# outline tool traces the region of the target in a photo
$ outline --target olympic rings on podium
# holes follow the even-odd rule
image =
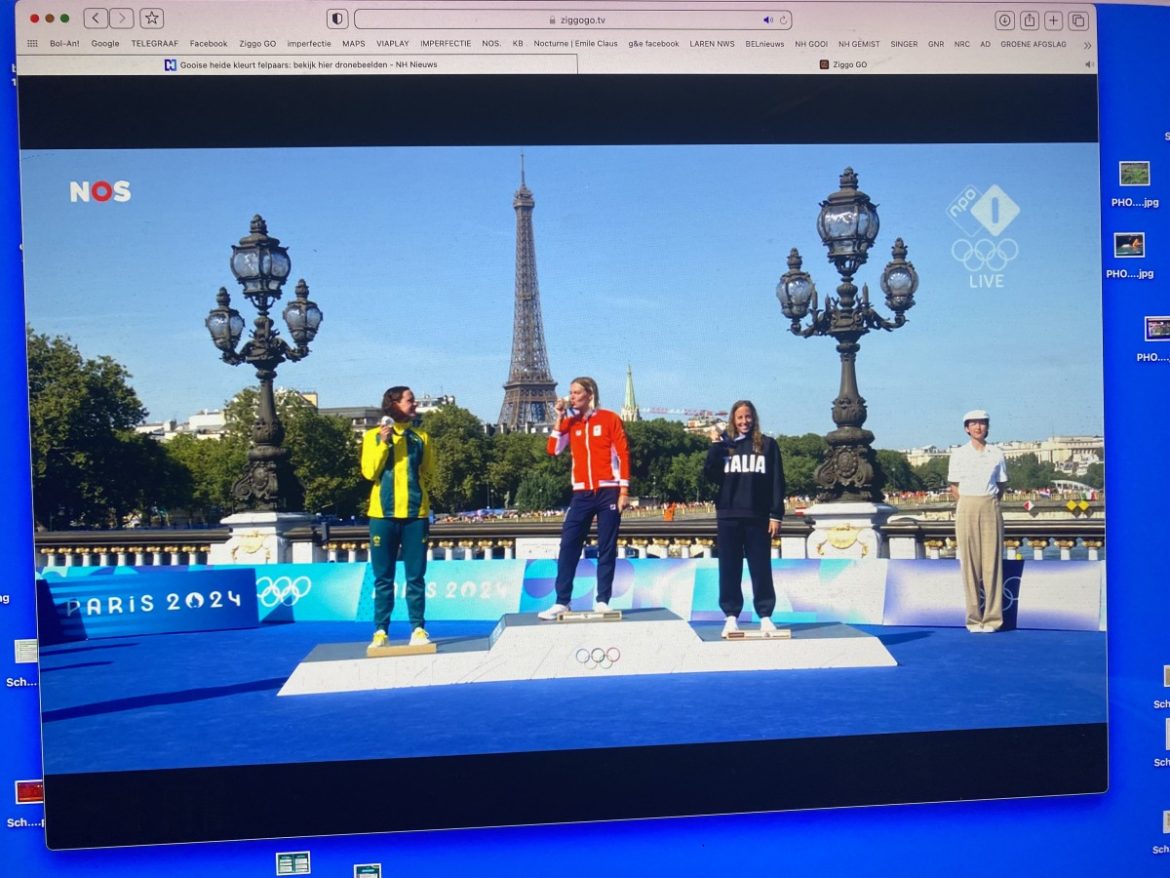
[[[607,648],[597,647],[591,649],[581,648],[576,651],[575,656],[576,661],[590,670],[599,669],[606,670],[612,667],[621,657],[621,651],[615,645]]]

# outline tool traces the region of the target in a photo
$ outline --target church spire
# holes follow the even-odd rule
[[[628,363],[624,399],[620,414],[623,421],[628,422],[641,420],[641,414],[636,402],[632,373],[632,369]]]

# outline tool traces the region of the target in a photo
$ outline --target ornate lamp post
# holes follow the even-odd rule
[[[857,188],[858,178],[852,168],[846,168],[840,178],[840,189],[822,203],[817,222],[818,233],[828,249],[828,258],[841,276],[836,299],[827,296],[823,310],[819,308],[816,287],[810,275],[802,270],[802,258],[794,247],[788,258],[788,271],[781,276],[776,292],[784,316],[790,319],[790,332],[803,337],[831,335],[836,340],[841,362],[840,390],[831,412],[837,428],[825,436],[829,448],[814,477],[821,490],[819,501],[880,503],[881,484],[875,478],[872,433],[862,428],[867,416],[865,401],[858,391],[855,364],[860,339],[872,329],[894,330],[906,324],[905,312],[913,306],[919,278],[912,264],[906,260],[907,248],[900,237],[893,243],[891,260],[882,272],[880,283],[887,306],[894,314],[894,320],[885,319],[870,305],[867,285],[862,287],[860,301],[852,277],[865,262],[880,227],[876,204]],[[811,321],[805,326],[802,321],[811,314]]]
[[[243,293],[259,311],[249,340],[237,351],[245,321],[231,305],[227,290],[221,286],[216,297],[217,305],[204,321],[224,361],[235,366],[245,362],[255,367],[260,386],[258,413],[253,426],[253,442],[243,476],[233,485],[233,499],[244,509],[275,512],[294,508],[300,503],[301,489],[291,469],[288,450],[282,447],[284,429],[277,415],[272,384],[279,365],[285,361],[298,361],[306,356],[324,315],[309,297],[308,286],[302,278],[295,287],[296,298],[282,312],[295,346],[281,338],[268,312],[282,294],[282,288],[292,268],[286,249],[277,238],[268,236],[265,220],[257,214],[251,221],[250,233],[232,247],[231,270],[243,288]]]

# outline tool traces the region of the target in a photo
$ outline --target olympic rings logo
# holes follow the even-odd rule
[[[1016,593],[1020,581],[1020,577],[1016,576],[1005,579],[1003,587],[1003,607],[1004,611],[1008,610],[1016,604],[1017,598]],[[1010,584],[1014,582],[1017,588],[1013,589]]]
[[[299,576],[295,578],[287,576],[279,576],[274,578],[267,576],[260,576],[256,581],[258,587],[266,583],[259,592],[258,597],[262,605],[267,608],[273,608],[280,604],[286,606],[292,606],[308,594],[312,587],[311,579],[307,576]]]
[[[992,272],[1000,272],[1019,255],[1019,245],[1014,239],[1005,238],[997,242],[987,238],[981,238],[973,242],[966,239],[959,239],[954,242],[951,249],[952,256],[970,272],[974,273],[985,269]]]
[[[591,649],[579,648],[575,654],[576,661],[590,670],[600,669],[607,670],[615,665],[621,659],[621,652],[615,645],[607,648],[595,647]]]
[[[1002,608],[1005,613],[1012,608],[1017,602],[1017,595],[1016,590],[1011,587],[1011,583],[1019,584],[1021,580],[1019,576],[1015,576],[1005,579],[1002,589]],[[978,591],[981,605],[986,602],[986,597],[984,589],[981,586]]]

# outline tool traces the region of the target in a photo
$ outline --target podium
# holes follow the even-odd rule
[[[792,637],[721,639],[721,623],[689,623],[666,608],[625,610],[620,621],[547,622],[531,614],[506,614],[487,638],[437,639],[434,653],[368,658],[365,643],[320,644],[298,664],[278,695],[294,695],[495,682],[657,674],[679,674],[831,668],[892,667],[898,664],[878,638],[843,623],[812,623],[788,625]]]

